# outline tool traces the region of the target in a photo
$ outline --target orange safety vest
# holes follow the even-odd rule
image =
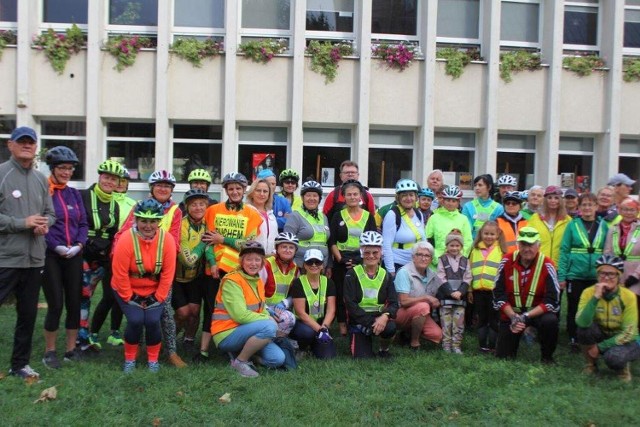
[[[512,223],[502,218],[498,218],[497,221],[499,227],[502,231],[505,241],[507,251],[505,255],[513,253],[517,250],[517,233],[513,230]],[[523,227],[528,226],[528,221],[522,220],[517,223],[517,232]]]
[[[222,300],[223,288],[229,281],[233,282],[227,286],[240,286],[243,292],[247,310],[250,310],[258,313],[262,312],[265,306],[265,293],[264,286],[257,286],[257,292],[247,281],[240,272],[236,271],[225,276],[222,281],[216,297],[216,302],[212,317],[211,330],[211,334],[214,335],[240,326],[240,324],[233,320],[227,311]]]

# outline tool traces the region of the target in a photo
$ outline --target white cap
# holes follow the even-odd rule
[[[324,257],[321,251],[317,249],[308,249],[305,253],[304,257],[304,261],[307,262],[307,261],[315,259],[315,260],[324,261]]]

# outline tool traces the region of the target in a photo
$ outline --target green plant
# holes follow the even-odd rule
[[[223,52],[223,43],[212,39],[200,40],[193,38],[179,38],[171,46],[171,51],[179,57],[191,63],[195,67],[202,67],[202,60],[206,58],[213,58],[219,55]]]
[[[77,25],[75,24],[66,30],[65,34],[57,33],[50,28],[45,32],[39,35],[34,36],[33,41],[33,45],[36,49],[44,51],[46,56],[49,60],[53,68],[58,74],[62,74],[71,55],[76,54],[84,47],[86,47],[86,39],[85,35]]]
[[[563,59],[563,66],[569,70],[581,76],[587,76],[591,74],[595,69],[601,68],[605,66],[605,61],[596,55],[585,55],[583,56],[579,55],[577,56],[565,56]]]
[[[143,48],[150,48],[154,47],[153,41],[149,38],[140,36],[118,35],[119,36],[110,37],[106,43],[105,47],[110,54],[116,58],[117,62],[114,68],[120,72],[125,68],[134,65],[139,50]]]
[[[445,73],[455,79],[459,78],[464,73],[464,69],[472,60],[481,60],[479,52],[476,48],[474,48],[463,50],[455,48],[442,48],[437,51],[436,56],[437,58],[446,60]]]
[[[261,39],[259,40],[253,40],[242,43],[238,46],[238,50],[249,58],[258,63],[268,63],[275,55],[284,53],[288,48],[288,44],[286,39]]]
[[[321,42],[315,40],[310,42],[306,50],[311,58],[311,67],[312,71],[319,73],[325,76],[325,83],[333,82],[335,79],[339,62],[343,56],[349,56],[353,54],[353,47],[350,42],[344,41],[337,43],[332,43],[328,41]]]
[[[512,81],[512,73],[527,70],[531,71],[541,69],[541,59],[540,54],[521,50],[517,51],[501,52],[500,59],[500,76],[507,83]]]
[[[413,59],[417,56],[421,55],[421,53],[418,45],[411,43],[399,42],[401,43],[393,43],[382,42],[372,44],[372,56],[384,60],[390,68],[395,68],[402,71],[411,65]]]
[[[17,38],[16,34],[12,31],[8,30],[0,30],[0,60],[2,57],[3,52],[7,45],[13,45],[17,44]]]
[[[640,81],[640,58],[636,57],[631,58],[625,58],[623,62],[623,80],[626,82],[635,82]]]

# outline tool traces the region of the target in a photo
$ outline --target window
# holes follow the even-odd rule
[[[534,168],[535,164],[535,147],[536,137],[532,135],[498,134],[498,141],[497,166],[496,172],[498,176],[504,174],[508,174],[516,177],[518,184],[518,190],[522,191],[529,188],[535,184]]]
[[[221,169],[222,149],[222,126],[200,125],[193,125],[175,124],[173,127],[173,169],[172,171],[178,182],[187,182],[188,175],[192,170],[200,168],[208,170],[212,177],[213,183],[219,184],[221,178],[220,173]]]
[[[271,169],[278,178],[280,171],[286,168],[287,160],[287,148],[288,132],[287,128],[273,127],[244,127],[239,127],[238,170],[246,176],[251,181],[255,179],[258,172],[264,169]]]
[[[291,29],[292,15],[291,0],[242,0],[241,23],[243,40],[255,37],[268,37],[289,38],[293,35]]]
[[[152,34],[157,32],[158,18],[158,5],[157,0],[110,0],[109,5],[109,22],[108,29],[112,32],[119,32],[145,34]]]
[[[632,179],[638,181],[640,178],[638,171],[640,171],[640,139],[621,139],[620,142],[619,153],[620,151],[619,158],[618,171],[624,173]],[[632,191],[632,195],[638,193],[638,183],[636,182]]]
[[[540,48],[540,43],[539,37],[540,31],[540,0],[510,0],[501,2],[501,45],[513,47],[527,47]]]
[[[17,18],[17,0],[0,0],[0,28],[11,29],[16,28]]]
[[[439,0],[438,5],[437,28],[437,43],[443,43],[466,44],[480,44],[480,0]]]
[[[7,141],[9,140],[11,133],[16,126],[16,122],[14,118],[10,118],[6,116],[0,116],[0,163],[7,161],[10,157],[10,153],[7,146]]]
[[[50,149],[56,146],[65,146],[73,150],[79,160],[79,164],[77,165],[73,174],[71,180],[76,181],[85,181],[85,170],[84,166],[86,158],[86,129],[85,122],[75,121],[55,121],[43,120],[41,123],[41,128],[40,143],[42,148]]]
[[[118,161],[124,165],[129,170],[132,181],[146,181],[155,169],[155,124],[151,123],[126,123],[114,122],[107,124],[107,158]]]
[[[369,137],[368,180],[369,186],[379,188],[394,188],[397,181],[402,178],[413,179],[412,173],[413,169],[413,142],[414,136],[412,131],[370,130]]]
[[[564,41],[565,49],[574,50],[598,50],[598,0],[584,0],[580,1],[566,1],[564,15]]]
[[[350,39],[354,38],[354,0],[307,0],[306,19],[306,27],[307,37],[317,38]]]
[[[224,34],[225,22],[224,23],[225,15],[224,0],[175,0],[174,5],[174,34],[188,36],[217,35],[223,38]]]
[[[88,0],[43,0],[43,23],[68,24],[76,24],[81,27],[86,28],[88,11]]]
[[[433,154],[434,158],[434,169],[441,169],[445,175],[445,185],[455,184],[466,190],[472,189],[472,181],[474,174],[474,154],[476,142],[476,137],[475,133],[456,132],[435,132],[434,137],[434,150]]]
[[[625,5],[624,41],[625,53],[633,53],[640,54],[640,0],[626,0]]]
[[[561,178],[561,185],[564,187],[572,187],[583,191],[587,191],[591,189],[592,168],[593,164],[594,138],[590,137],[579,137],[561,136],[559,143],[559,151],[558,174]]]
[[[371,31],[374,39],[393,40],[407,40],[418,41],[418,0],[406,0],[402,1],[390,0],[373,0],[372,9],[372,27]]]
[[[303,168],[301,178],[302,182],[311,179],[321,182],[323,186],[332,187],[340,183],[339,172],[340,163],[351,158],[351,129],[308,128],[303,128],[303,139],[304,143],[303,152]]]

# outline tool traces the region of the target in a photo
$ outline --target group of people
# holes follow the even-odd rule
[[[595,372],[600,357],[626,381],[632,379],[628,363],[640,357],[637,302],[640,291],[639,203],[629,196],[634,181],[620,173],[595,194],[537,186],[519,193],[515,177],[480,175],[473,180],[475,198],[461,206],[462,192],[456,185],[443,185],[443,173],[432,171],[424,188],[408,178],[397,181],[394,202],[376,209],[373,197],[359,181],[358,164],[348,160],[340,165],[340,184],[323,199],[322,185],[312,179],[301,184],[298,172],[286,168],[277,177],[271,168],[260,170],[251,185],[241,173],[229,173],[222,178],[225,201],[209,198],[210,174],[204,169],[194,169],[188,176],[190,188],[179,205],[172,198],[176,180],[168,170],[155,171],[149,178],[149,197],[137,202],[127,196],[128,171],[110,159],[98,165],[98,182],[80,191],[67,186],[79,158],[64,145],[47,150],[46,160],[51,172],[48,179],[32,168],[38,139],[34,130],[23,126],[13,132],[8,143],[11,159],[0,166],[0,301],[15,292],[18,314],[10,372],[23,378],[39,376],[29,365],[40,283],[48,305],[44,326],[45,348],[43,362],[49,369],[62,367],[55,347],[62,313],[66,309],[64,362],[78,362],[87,353],[101,352],[100,330],[110,311],[111,327],[106,343],[124,346],[124,373],[135,371],[141,341],[146,349],[148,370],[158,372],[161,347],[172,365],[183,368],[187,364],[178,354],[178,338],[195,363],[207,361],[212,339],[218,350],[229,355],[231,367],[247,378],[259,375],[254,361],[270,368],[295,368],[300,351],[325,359],[336,357],[335,334],[346,337],[353,358],[390,357],[391,340],[419,351],[422,339],[440,345],[445,352],[461,354],[464,329],[472,325],[477,329],[478,351],[504,358],[515,358],[521,338],[537,334],[543,363],[552,363],[558,339],[561,294],[567,291],[567,329],[572,349],[585,353],[587,374]],[[101,283],[102,297],[90,318],[92,294]],[[124,334],[120,334],[123,315],[128,320]],[[374,336],[380,338],[377,352],[373,346]]]

